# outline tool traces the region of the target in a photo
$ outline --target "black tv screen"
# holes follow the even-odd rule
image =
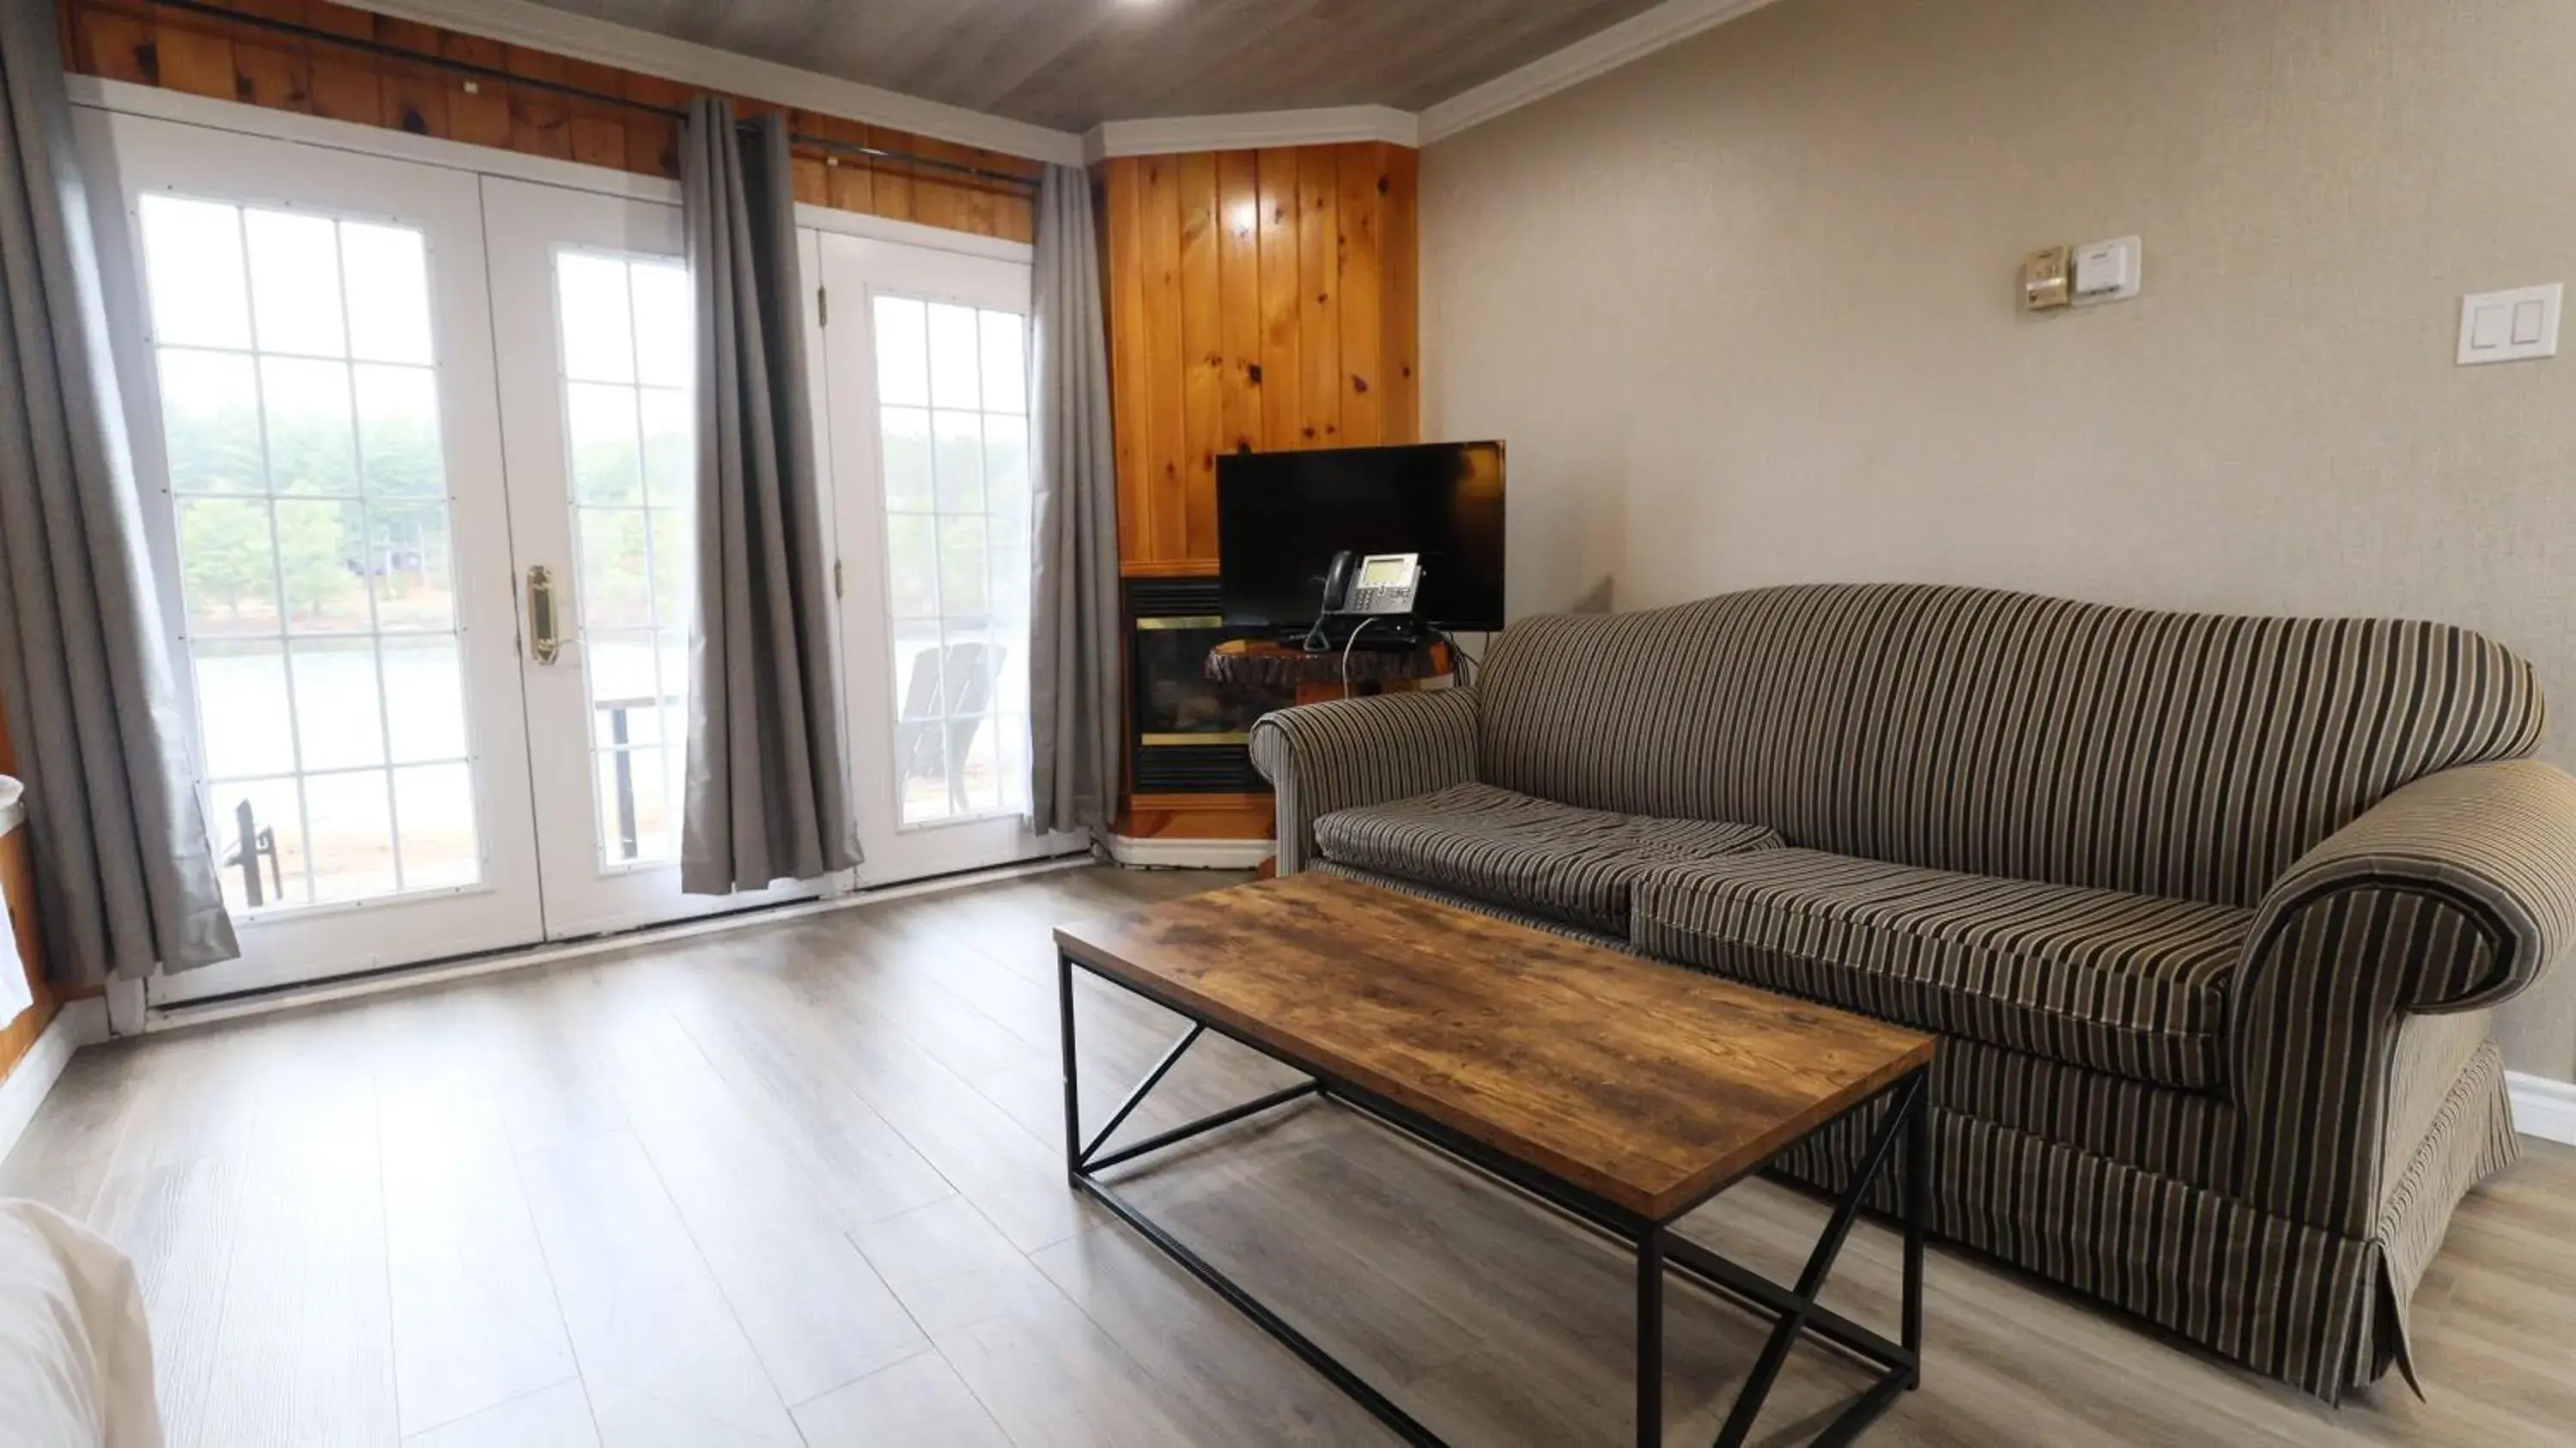
[[[1315,621],[1326,571],[1335,553],[1418,553],[1423,571],[1416,612],[1434,627],[1473,631],[1501,629],[1504,615],[1504,447],[1493,441],[1223,455],[1217,459],[1220,589],[1229,627],[1303,629]]]

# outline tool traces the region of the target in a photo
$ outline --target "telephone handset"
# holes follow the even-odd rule
[[[1410,614],[1414,609],[1422,572],[1417,553],[1360,556],[1348,550],[1337,553],[1328,567],[1320,609],[1324,615],[1373,615]]]

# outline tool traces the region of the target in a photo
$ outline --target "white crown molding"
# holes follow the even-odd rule
[[[1377,104],[1340,107],[1109,121],[1095,127],[1084,136],[1085,159],[1093,163],[1109,157],[1374,141],[1413,147],[1420,145],[1419,118],[1413,113]]]
[[[1082,136],[1014,121],[534,4],[527,0],[351,0],[366,10],[792,107],[892,127],[928,137],[1047,162],[1083,164]]]
[[[1417,113],[1380,105],[1107,121],[1080,135],[1020,122],[519,0],[351,0],[366,10],[651,75],[1017,156],[1063,164],[1090,164],[1107,157],[1367,141],[1418,147],[1448,137],[1629,63],[1764,6],[1771,0],[1671,0]]]
[[[1623,66],[1762,7],[1771,0],[1668,0],[1660,5],[1430,107],[1420,114],[1420,143],[1435,142]]]
[[[2522,1134],[2565,1144],[2576,1145],[2576,1085],[2516,1072],[2507,1072],[2507,1082],[2516,1128]]]

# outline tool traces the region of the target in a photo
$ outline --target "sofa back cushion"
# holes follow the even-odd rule
[[[2448,767],[2530,753],[2543,726],[2543,699],[2527,662],[2474,632],[2427,622],[2194,615],[2113,607],[2001,591],[1930,585],[1803,585],[1752,590],[1634,615],[1531,617],[1500,637],[1480,679],[1482,773],[1488,783],[1586,808],[1769,825],[1795,845],[1906,864],[2243,905],[2253,903],[2292,860],[2400,784]]]

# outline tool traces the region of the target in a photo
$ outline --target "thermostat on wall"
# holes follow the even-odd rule
[[[2135,235],[2082,245],[2073,250],[2073,304],[2087,306],[2128,299],[2138,295],[2142,278],[2142,240]]]

